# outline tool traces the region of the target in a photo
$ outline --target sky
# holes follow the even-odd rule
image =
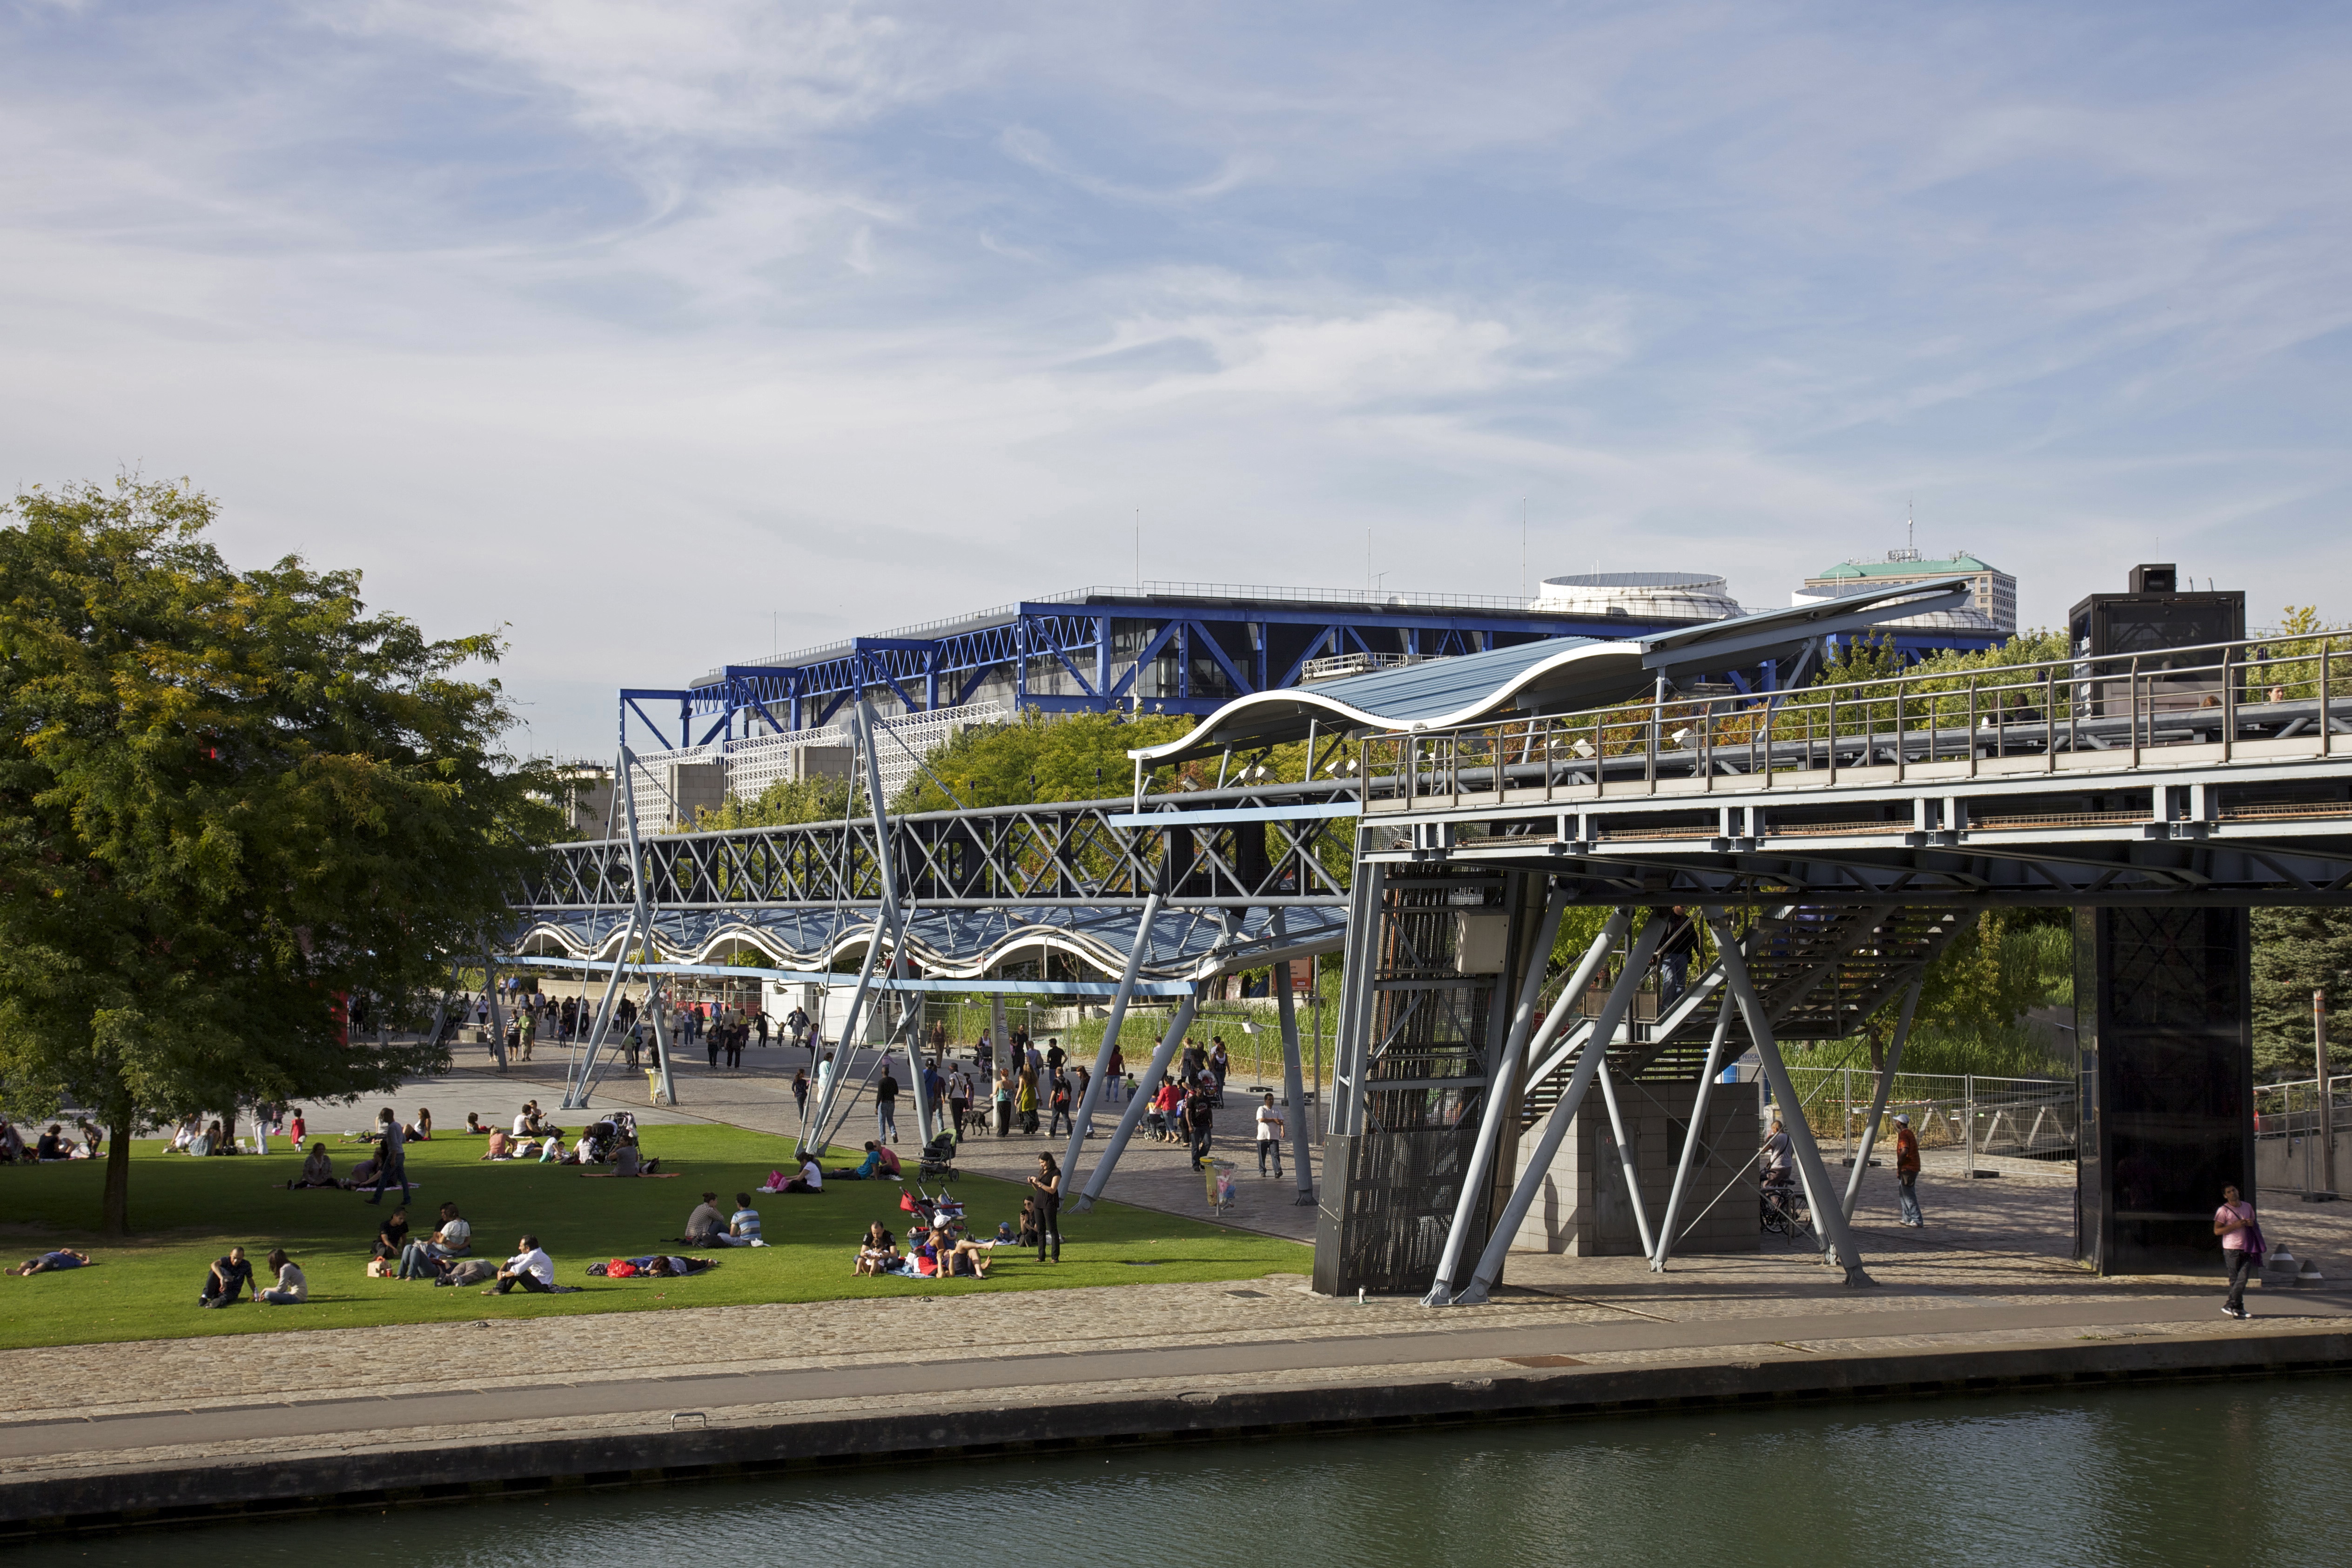
[[[185,477],[218,499],[229,559],[362,568],[371,600],[442,636],[503,627],[521,750],[609,755],[616,687],[678,685],[721,663],[1138,574],[1182,581],[1516,595],[1528,573],[1705,569],[1760,607],[1828,563],[1902,545],[1973,552],[2018,577],[2023,623],[2046,626],[2144,560],[2247,590],[2254,625],[2295,604],[2349,618],[2346,369],[2352,359],[2352,13],[2326,5],[638,5],[618,0],[337,0],[337,4],[0,2],[0,482]]]

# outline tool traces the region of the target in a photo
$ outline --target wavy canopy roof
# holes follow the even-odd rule
[[[1500,714],[1570,711],[1645,697],[1658,678],[1675,679],[1791,655],[1812,638],[1860,630],[1905,617],[1958,606],[1967,601],[1970,578],[1952,577],[1858,593],[1827,603],[1791,606],[1632,639],[1553,638],[1302,687],[1248,694],[1224,705],[1184,738],[1129,754],[1151,766],[1230,747],[1247,748],[1303,740],[1315,725],[1328,730],[1389,731],[1446,728],[1479,722]]]

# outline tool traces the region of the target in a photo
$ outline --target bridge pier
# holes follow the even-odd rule
[[[2254,1184],[2249,911],[2240,909],[2142,905],[2074,911],[2077,1041],[2082,1109],[2078,1137],[2077,1257],[2102,1275],[2175,1272],[2215,1267],[2220,1248],[2210,1221],[2228,1183],[2259,1204]]]

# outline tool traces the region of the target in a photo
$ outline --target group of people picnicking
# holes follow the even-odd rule
[[[41,1163],[99,1158],[104,1140],[100,1130],[85,1118],[77,1121],[75,1132],[68,1134],[62,1122],[50,1122],[30,1145],[13,1123],[0,1122],[0,1163]]]

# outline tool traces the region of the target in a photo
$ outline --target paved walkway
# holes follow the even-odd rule
[[[105,1474],[204,1460],[415,1448],[545,1434],[667,1432],[680,1420],[740,1427],[889,1410],[927,1414],[1139,1394],[1188,1399],[1276,1388],[1364,1388],[1416,1378],[1493,1379],[1520,1367],[1722,1367],[1916,1352],[2341,1331],[2352,1305],[2352,1205],[2271,1202],[2263,1216],[2270,1240],[2318,1261],[2331,1281],[2317,1289],[2253,1292],[2252,1322],[2221,1318],[2217,1276],[2097,1279],[2073,1264],[2073,1169],[2004,1160],[1998,1178],[1964,1179],[1954,1156],[1931,1157],[1922,1184],[1929,1227],[1898,1228],[1890,1174],[1867,1170],[1856,1225],[1875,1289],[1850,1289],[1812,1252],[1768,1239],[1759,1253],[1679,1258],[1662,1275],[1639,1259],[1513,1255],[1503,1290],[1485,1307],[1430,1310],[1408,1300],[1337,1301],[1311,1295],[1303,1278],[752,1306],[504,1321],[493,1301],[475,1321],[107,1345],[97,1380],[89,1346],[0,1352],[0,1382],[28,1393],[0,1434],[0,1462],[12,1476]],[[741,1073],[683,1068],[680,1107],[639,1110],[648,1126],[706,1119],[785,1133],[798,1124],[788,1085],[798,1055],[752,1050]],[[501,1077],[469,1067],[404,1091],[448,1125],[560,1093],[561,1064],[542,1060]],[[1200,1187],[1180,1149],[1138,1142],[1112,1184],[1118,1197],[1200,1214]],[[1290,1184],[1244,1182],[1243,1224],[1303,1237],[1313,1212],[1289,1205]],[[966,1145],[973,1168],[1026,1169],[1042,1140],[982,1140]]]

